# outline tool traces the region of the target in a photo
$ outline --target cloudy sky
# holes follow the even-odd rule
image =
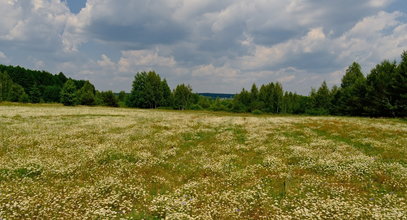
[[[167,79],[171,87],[181,83],[189,83],[196,92],[236,93],[244,87],[249,88],[252,83],[262,84],[274,81],[280,81],[286,90],[307,94],[311,87],[317,87],[325,80],[330,85],[339,84],[346,68],[353,61],[359,62],[366,74],[376,64],[384,59],[397,60],[403,50],[407,50],[407,1],[402,0],[221,0],[27,0],[0,0],[0,64],[18,65],[33,69],[46,70],[55,73],[62,71],[68,76],[78,79],[89,79],[99,90],[130,91],[132,81],[136,72],[154,70]]]

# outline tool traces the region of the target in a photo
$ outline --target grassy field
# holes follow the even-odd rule
[[[95,107],[64,107],[56,105],[3,105],[0,110],[0,219],[104,219],[108,218],[139,219],[364,219],[407,219],[407,124],[406,120],[336,117],[262,116],[216,113],[126,109]]]

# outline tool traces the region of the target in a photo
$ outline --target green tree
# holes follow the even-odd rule
[[[277,84],[276,82],[272,91],[273,102],[274,110],[273,112],[276,113],[280,113],[281,111],[282,105],[283,93],[284,95],[283,89],[281,84],[277,82]]]
[[[401,61],[397,67],[397,70],[394,78],[392,82],[392,87],[391,92],[394,98],[395,112],[396,116],[401,117],[406,117],[407,115],[407,51],[404,51],[401,56]]]
[[[317,115],[328,115],[329,113],[330,108],[331,104],[331,92],[328,87],[325,81],[323,81],[323,82],[318,90],[316,92],[313,88],[310,95],[310,100],[309,98],[310,104],[307,113]]]
[[[41,93],[39,89],[35,83],[33,87],[32,86],[29,93],[31,102],[34,103],[40,103],[41,101]]]
[[[68,78],[61,72],[57,75],[56,76],[56,81],[55,79],[57,85],[63,86],[66,82],[67,80],[68,82]]]
[[[96,104],[95,97],[95,87],[88,81],[86,81],[82,87],[78,92],[79,103],[82,105],[87,105],[91,106]]]
[[[44,101],[47,102],[59,102],[60,100],[60,95],[61,87],[57,85],[53,85],[51,86],[47,86],[44,88],[43,97]]]
[[[29,103],[30,101],[30,99],[28,95],[24,92],[21,96],[20,96],[18,101],[24,103]]]
[[[184,110],[188,108],[191,103],[192,93],[192,89],[188,84],[188,86],[184,84],[181,84],[177,86],[173,93],[174,99],[174,107],[175,109]]]
[[[12,89],[12,87],[14,84],[12,80],[6,72],[0,72],[0,102],[3,101],[9,101],[10,94]]]
[[[15,102],[19,102],[21,96],[26,95],[28,95],[25,92],[23,87],[19,85],[14,83],[11,88],[11,90],[9,96],[9,101]],[[28,99],[27,103],[29,101]]]
[[[148,95],[150,98],[148,102],[149,102],[149,107],[151,108],[155,108],[159,107],[162,101],[163,97],[162,83],[161,80],[160,76],[153,71],[149,71],[147,75]]]
[[[274,88],[274,84],[272,83],[268,83],[270,84],[263,85],[260,87],[259,94],[259,100],[263,103],[264,103],[262,111],[265,112],[269,113],[273,112],[274,109],[273,104],[273,98],[272,93]]]
[[[167,82],[165,78],[161,83],[162,95],[162,99],[160,103],[161,106],[163,106],[167,107],[172,106],[173,100],[173,99],[170,87],[169,87]]]
[[[253,84],[251,88],[250,95],[250,112],[252,112],[256,110],[261,110],[263,108],[264,104],[264,103],[259,100],[259,91],[256,85],[257,84]]]
[[[259,92],[259,91],[255,83],[254,83],[251,88],[250,94],[250,98],[252,103],[257,101],[258,100]]]
[[[125,102],[127,95],[125,91],[120,91],[118,97],[118,101],[121,102]]]
[[[392,84],[395,79],[396,72],[397,66],[395,62],[390,62],[386,60],[380,64],[376,65],[376,66],[367,77],[366,84],[366,92],[367,90],[366,99],[367,105],[366,109],[367,113],[371,116],[389,116],[396,117],[396,100],[392,93],[391,94]]]
[[[122,107],[126,107],[126,105],[128,98],[128,93],[127,95],[125,91],[120,91],[117,98],[118,100],[119,106]]]
[[[198,104],[204,109],[208,109],[211,105],[211,99],[207,97],[201,96],[199,98]]]
[[[340,115],[339,111],[338,113],[338,109],[340,94],[340,88],[338,86],[334,85],[331,90],[331,104],[329,110],[330,114],[335,115]]]
[[[71,106],[76,105],[77,101],[77,96],[76,87],[74,82],[72,79],[68,79],[70,80],[67,80],[63,87],[61,91],[61,103],[65,105],[66,106]]]
[[[250,110],[251,100],[251,94],[247,90],[243,88],[241,92],[235,96],[234,95],[233,106],[232,108],[234,112],[247,112]]]
[[[127,103],[127,106],[131,107],[135,107],[146,108],[148,107],[146,89],[147,91],[147,73],[145,72],[140,72],[135,75],[135,78],[132,85],[132,90]]]
[[[127,106],[131,107],[148,108],[156,108],[161,106],[165,106],[167,107],[171,105],[173,97],[171,95],[171,91],[165,79],[161,81],[161,77],[153,71],[147,72],[141,72],[136,74],[132,86],[132,90],[127,102]]]
[[[351,115],[355,116],[364,114],[364,103],[366,92],[366,79],[361,71],[361,67],[358,63],[354,62],[347,70],[343,78],[342,77],[341,89],[339,93],[338,107],[340,114],[347,115]]]
[[[104,106],[117,107],[119,106],[117,98],[112,91],[109,90],[109,91],[100,92],[99,94],[100,96],[100,104]]]

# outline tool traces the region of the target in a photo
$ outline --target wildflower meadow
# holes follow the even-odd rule
[[[100,107],[65,107],[53,104],[1,104],[0,112],[0,219],[407,219],[407,121],[402,119],[380,119],[341,117],[275,116],[198,111],[148,110]]]

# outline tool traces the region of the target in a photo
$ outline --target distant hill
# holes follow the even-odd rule
[[[214,99],[218,98],[223,99],[232,99],[235,95],[236,94],[231,94],[215,93],[197,93],[200,95],[205,97],[209,97]]]

